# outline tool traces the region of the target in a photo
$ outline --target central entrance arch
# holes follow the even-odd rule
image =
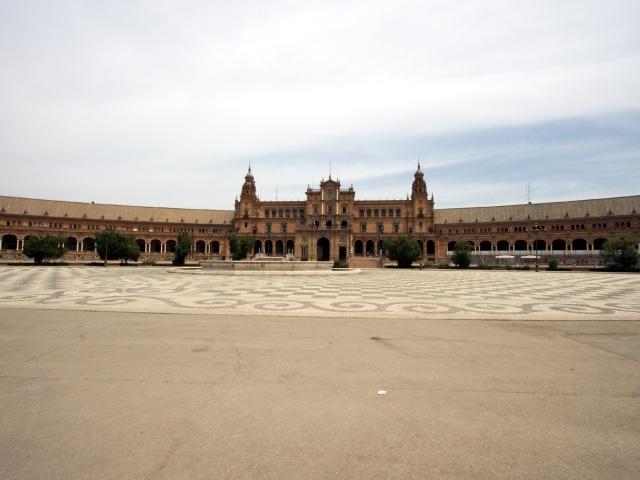
[[[330,243],[328,239],[323,237],[318,240],[317,245],[317,261],[330,261]]]

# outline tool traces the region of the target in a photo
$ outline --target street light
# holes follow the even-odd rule
[[[539,271],[538,258],[538,235],[540,228],[539,224],[536,222],[533,226],[534,235],[535,255],[535,271],[537,272]]]
[[[257,252],[255,251],[256,241],[257,226],[254,224],[252,229],[253,233],[253,237],[254,243],[253,242],[254,256]]]
[[[287,230],[287,225],[285,222],[282,226],[282,227],[284,234],[284,251],[286,252],[285,256],[285,258],[287,253],[288,255],[287,244],[287,236],[286,238]]]

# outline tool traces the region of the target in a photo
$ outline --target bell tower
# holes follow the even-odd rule
[[[413,213],[413,223],[410,227],[410,230],[417,233],[426,233],[432,228],[433,220],[433,198],[429,199],[427,192],[427,186],[424,178],[424,174],[418,161],[417,169],[414,174],[414,180],[412,184],[411,204]]]
[[[414,175],[414,180],[412,186],[412,198],[421,197],[427,198],[427,188],[426,183],[424,179],[424,174],[421,169],[421,165],[418,161],[417,169]]]
[[[245,177],[245,181],[242,187],[241,194],[241,200],[248,200],[257,201],[256,188],[255,182],[250,165],[248,171]]]
[[[253,227],[249,225],[249,219],[257,218],[259,200],[256,193],[256,187],[254,178],[250,166],[245,176],[245,180],[241,190],[240,199],[235,201],[235,213],[236,219],[242,219],[241,227],[239,231],[247,231]]]

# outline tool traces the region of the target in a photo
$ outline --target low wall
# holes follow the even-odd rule
[[[300,271],[323,270],[329,270],[333,267],[333,262],[295,261],[284,262],[264,261],[233,261],[211,260],[201,260],[200,263],[203,269],[227,270],[248,271]]]

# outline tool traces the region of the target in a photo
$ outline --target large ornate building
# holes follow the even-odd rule
[[[0,196],[0,261],[13,261],[23,258],[21,251],[28,236],[49,234],[62,235],[66,240],[66,261],[95,261],[95,234],[110,227],[135,236],[143,259],[162,261],[172,259],[178,233],[187,231],[193,234],[195,259],[229,259],[228,237],[232,233],[252,237],[254,244],[254,253],[267,256],[284,256],[291,253],[297,260],[343,260],[358,265],[376,265],[384,255],[384,240],[401,234],[414,238],[418,243],[426,261],[445,261],[459,240],[472,242],[476,262],[491,262],[501,258],[523,259],[554,256],[566,264],[598,264],[598,253],[605,240],[624,233],[640,240],[640,196],[486,207],[435,209],[433,195],[429,196],[422,169],[419,164],[413,180],[410,196],[402,200],[357,200],[354,187],[343,188],[340,182],[331,178],[323,179],[317,189],[308,188],[304,201],[261,201],[257,196],[254,176],[249,168],[233,211],[144,207],[45,200]]]

